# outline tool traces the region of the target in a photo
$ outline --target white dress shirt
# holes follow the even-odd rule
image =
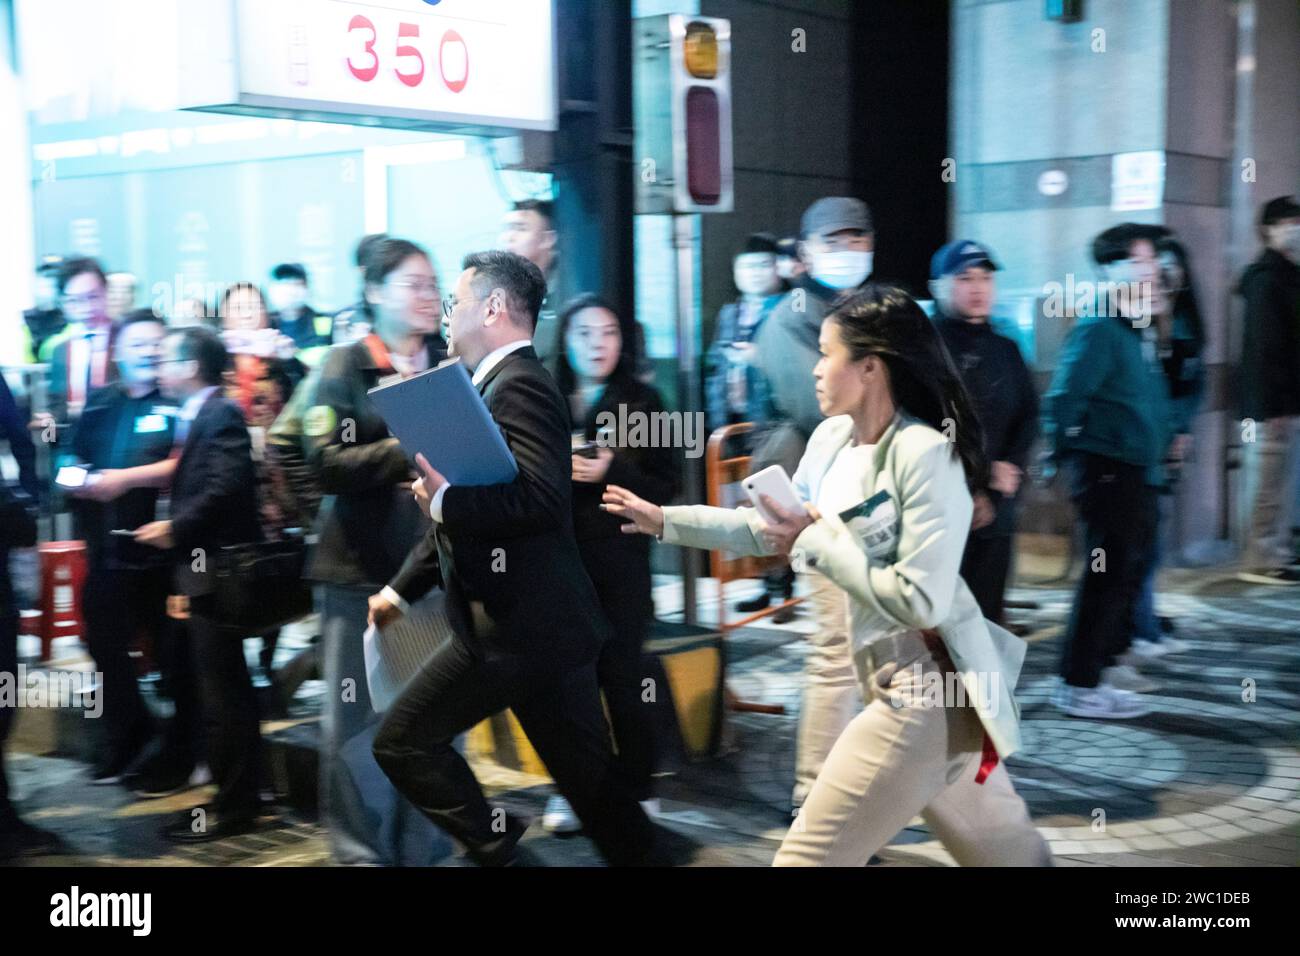
[[[477,387],[498,364],[508,355],[518,350],[532,345],[531,339],[526,338],[513,341],[494,350],[482,359],[472,375],[472,383]],[[432,496],[429,509],[431,519],[436,523],[442,523],[443,517],[442,504],[446,491],[451,485],[445,482]],[[409,612],[409,605],[395,590],[386,585],[381,591],[381,596],[403,613]]]

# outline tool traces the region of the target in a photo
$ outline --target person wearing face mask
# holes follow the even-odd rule
[[[1157,616],[1155,605],[1156,575],[1164,548],[1160,528],[1169,526],[1175,505],[1174,493],[1191,446],[1193,420],[1205,387],[1204,365],[1200,357],[1204,346],[1204,332],[1188,252],[1165,226],[1153,226],[1150,233],[1155,240],[1160,266],[1160,286],[1155,299],[1155,322],[1158,353],[1168,381],[1174,437],[1167,455],[1166,482],[1159,496],[1158,529],[1134,612],[1132,644],[1124,662],[1137,666],[1166,654],[1184,652],[1189,646],[1174,636],[1175,625],[1171,618]]]
[[[1153,685],[1118,657],[1128,651],[1134,610],[1154,543],[1158,516],[1157,493],[1165,481],[1165,460],[1174,433],[1168,386],[1152,321],[1160,269],[1150,227],[1126,222],[1102,232],[1093,241],[1092,254],[1102,276],[1096,307],[1078,318],[1065,343],[1053,380],[1043,399],[1042,425],[1050,459],[1064,466],[1071,480],[1071,495],[1078,512],[1085,562],[1067,627],[1054,704],[1068,715],[1096,719],[1125,719],[1149,713],[1153,706],[1139,694]]]
[[[647,813],[658,813],[652,779],[657,763],[655,729],[658,703],[644,701],[642,647],[654,616],[649,541],[620,534],[620,522],[599,507],[607,482],[625,486],[655,504],[665,504],[678,490],[681,452],[666,445],[658,447],[621,446],[599,432],[607,415],[654,416],[664,410],[660,393],[636,379],[634,319],[621,316],[597,295],[585,294],[567,303],[559,315],[560,331],[566,350],[554,361],[554,378],[569,406],[575,451],[572,460],[574,530],[582,560],[611,629],[597,660],[597,677],[606,702],[621,769]],[[556,793],[548,800],[542,826],[556,832],[575,831],[581,824],[565,798]]]
[[[972,512],[970,489],[985,482],[981,430],[971,402],[930,320],[914,300],[899,289],[871,284],[838,304],[822,324],[815,393],[827,417],[813,435],[791,483],[800,503],[787,508],[764,498],[773,520],[766,522],[751,509],[656,506],[613,484],[605,490],[606,509],[627,522],[624,531],[658,535],[664,542],[752,555],[783,553],[807,564],[834,586],[852,615],[852,663],[866,707],[839,734],[772,865],[861,867],[919,813],[961,865],[1050,866],[1051,852],[1035,827],[1001,760],[1020,747],[1019,719],[1013,695],[1025,653],[1025,643],[985,619],[958,571]],[[925,695],[920,688],[976,673],[988,681],[985,690]]]
[[[1038,399],[1033,380],[1016,343],[992,330],[991,318],[996,299],[993,273],[999,268],[986,248],[970,240],[957,240],[939,249],[932,258],[930,287],[936,302],[935,324],[973,400],[984,432],[984,452],[991,465],[988,487],[975,491],[975,521],[960,571],[987,619],[1002,624],[1004,595],[1011,561],[1016,502],[1028,453],[1038,431]]]
[[[805,450],[809,437],[824,418],[814,389],[813,370],[820,357],[818,342],[821,326],[837,298],[861,287],[872,273],[874,236],[869,208],[857,198],[829,196],[815,201],[802,215],[800,253],[808,269],[778,303],[760,329],[757,341],[758,366],[768,386],[772,411],[771,420],[754,442],[753,471],[779,463],[792,475]],[[799,808],[836,738],[861,704],[848,649],[848,632],[843,597],[819,574],[810,577],[817,630],[811,637],[812,651],[805,659],[805,681],[798,736],[793,807]],[[788,598],[793,594],[794,571],[787,569],[782,577],[769,576],[767,593],[745,607],[765,607],[769,597]]]
[[[1241,276],[1239,291],[1246,301],[1242,357],[1242,417],[1255,421],[1255,441],[1246,442],[1246,464],[1255,488],[1239,579],[1253,584],[1300,585],[1300,567],[1290,534],[1295,520],[1288,520],[1288,513],[1295,504],[1300,452],[1300,205],[1292,195],[1269,200],[1260,211],[1259,232],[1266,248]]]
[[[331,343],[333,323],[331,316],[317,312],[309,303],[309,282],[306,268],[298,263],[280,263],[272,269],[270,295],[275,311],[272,316],[272,323],[279,331],[293,340],[297,352],[315,356],[321,354],[320,350]]]
[[[799,254],[799,242],[797,238],[790,236],[778,240],[776,267],[777,273],[783,284],[783,291],[787,291],[806,271],[805,265]]]
[[[317,517],[318,540],[309,553],[306,577],[323,585],[321,660],[327,686],[320,749],[319,798],[333,861],[345,865],[428,865],[445,855],[450,845],[394,789],[372,757],[370,745],[380,718],[373,711],[366,678],[363,638],[367,625],[369,596],[392,577],[429,524],[411,499],[412,464],[367,394],[380,383],[412,376],[435,366],[446,356],[438,279],[426,251],[410,241],[386,237],[371,245],[365,260],[365,294],[373,330],[360,340],[330,348],[301,424],[307,464],[324,496]],[[344,701],[340,689],[347,680],[356,693]]]

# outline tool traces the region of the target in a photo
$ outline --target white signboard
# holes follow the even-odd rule
[[[549,0],[336,0],[237,0],[238,98],[243,105],[298,108],[518,129],[555,129],[556,123],[553,4]]]
[[[1165,157],[1163,152],[1157,150],[1114,154],[1112,161],[1112,189],[1111,210],[1116,211],[1127,211],[1152,209],[1161,207],[1163,199]]]
[[[18,0],[17,19],[27,104],[43,123],[105,118],[126,110],[210,109],[362,123],[498,131],[557,128],[554,0]]]

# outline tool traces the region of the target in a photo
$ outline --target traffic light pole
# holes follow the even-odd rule
[[[673,237],[677,289],[676,314],[677,374],[679,405],[683,416],[699,413],[699,383],[697,337],[698,325],[695,321],[695,269],[694,216],[690,214],[673,214]],[[697,549],[682,547],[683,620],[688,625],[695,625],[697,621],[696,581],[699,575],[698,564],[701,554]],[[685,456],[684,487],[688,500],[699,500],[703,492],[701,470],[702,458]]]

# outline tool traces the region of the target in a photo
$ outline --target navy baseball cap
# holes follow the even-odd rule
[[[989,250],[985,246],[970,240],[956,240],[943,246],[933,255],[931,263],[931,279],[938,279],[959,273],[971,266],[981,265],[993,270],[1000,269]]]

